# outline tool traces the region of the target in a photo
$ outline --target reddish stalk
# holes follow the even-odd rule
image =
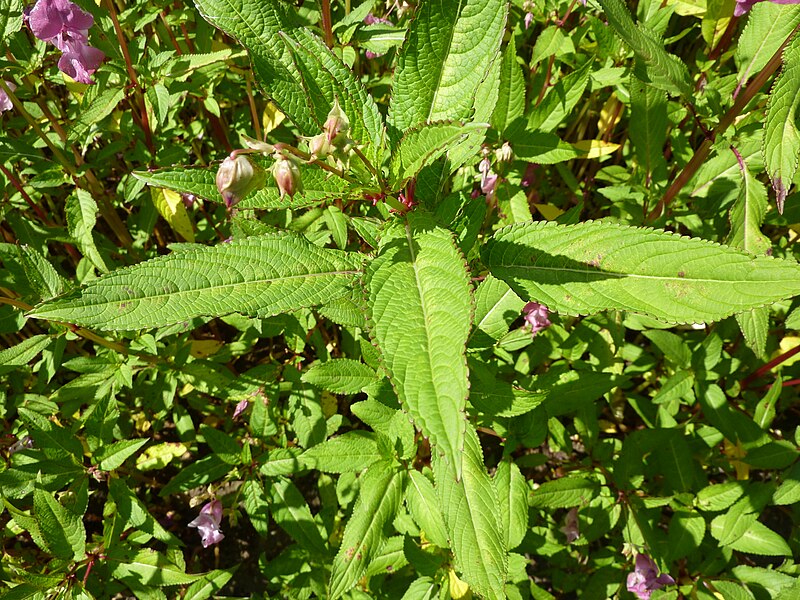
[[[324,41],[328,48],[332,48],[334,44],[331,17],[330,0],[321,0],[320,5],[322,16],[322,27],[324,35]]]
[[[786,361],[800,352],[800,345],[782,354],[765,364],[749,375],[742,379],[741,386],[743,389],[747,388],[752,381],[764,375],[778,365]],[[787,381],[784,385],[788,383]]]

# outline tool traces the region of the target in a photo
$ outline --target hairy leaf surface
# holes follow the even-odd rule
[[[388,224],[382,236],[378,255],[368,266],[365,277],[371,329],[400,400],[424,434],[455,465],[458,472],[466,422],[464,412],[468,388],[467,372],[464,351],[470,328],[472,310],[469,280],[464,261],[449,231],[434,224],[432,217],[422,212],[412,212],[407,217]]]
[[[358,259],[343,252],[316,247],[301,237],[287,234],[269,234],[211,247],[201,247],[158,258],[108,274],[65,296],[39,305],[30,313],[32,317],[68,322],[103,329],[134,329],[161,326],[188,320],[198,316],[220,316],[236,312],[256,316],[266,316],[320,303],[344,294],[360,272]]]
[[[769,258],[757,258],[737,250],[695,238],[687,238],[661,231],[622,226],[603,222],[590,222],[566,226],[553,223],[537,222],[512,225],[497,232],[486,248],[484,258],[492,273],[505,281],[523,297],[543,303],[552,310],[575,315],[614,309],[643,313],[666,321],[683,323],[716,321],[735,313],[793,296],[800,291],[800,266],[793,262]]]

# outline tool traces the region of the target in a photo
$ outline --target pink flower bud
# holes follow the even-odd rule
[[[324,159],[335,150],[335,148],[328,139],[327,134],[324,132],[318,135],[308,139],[310,155],[315,159]]]
[[[295,159],[281,155],[277,155],[272,169],[272,173],[280,192],[281,198],[288,194],[291,198],[298,192],[302,190],[302,183],[300,171],[295,161]]]
[[[334,100],[333,106],[327,117],[326,121],[323,128],[329,142],[335,146],[340,147],[344,146],[348,142],[349,120],[339,105],[338,100]]]
[[[262,169],[254,165],[245,155],[233,153],[223,161],[218,170],[216,177],[217,187],[227,207],[230,208],[242,200],[247,194],[262,187],[265,182],[265,175]]]

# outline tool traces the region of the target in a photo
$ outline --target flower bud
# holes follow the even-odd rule
[[[281,199],[287,194],[292,198],[298,191],[302,191],[302,183],[300,171],[294,159],[281,155],[277,155],[272,169],[272,173],[280,192]]]
[[[495,150],[495,157],[498,162],[510,162],[513,158],[513,151],[511,147],[508,142],[504,142],[501,147]]]
[[[225,203],[226,207],[230,208],[239,202],[250,192],[263,187],[265,180],[265,175],[262,169],[252,163],[246,156],[241,154],[237,155],[232,154],[224,160],[220,166],[216,176],[216,183]]]
[[[323,133],[308,139],[309,149],[312,159],[324,159],[335,150],[334,146],[329,141],[326,133]]]
[[[327,117],[326,121],[323,128],[329,142],[335,146],[340,147],[344,145],[347,141],[347,137],[349,132],[349,120],[339,105],[338,100],[334,100],[333,106]]]

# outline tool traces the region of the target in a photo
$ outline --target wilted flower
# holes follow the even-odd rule
[[[630,573],[627,578],[627,590],[633,593],[641,600],[649,600],[651,593],[656,590],[668,585],[674,584],[675,580],[667,574],[659,574],[658,568],[652,558],[646,555],[641,554],[637,554],[635,561],[635,567],[634,572]]]
[[[221,532],[220,527],[222,516],[222,505],[220,501],[215,499],[207,504],[202,508],[198,517],[188,524],[189,527],[197,528],[200,534],[203,547],[206,548],[211,545],[218,543],[225,537]]]
[[[533,335],[551,325],[548,316],[549,312],[546,306],[540,304],[535,302],[529,302],[523,307],[522,311],[526,324],[530,326]]]
[[[740,16],[748,12],[753,5],[764,0],[736,0],[736,4],[734,10],[734,16]],[[768,0],[771,2],[778,4],[800,4],[800,0]]]
[[[249,400],[244,399],[239,401],[236,406],[232,418],[234,419],[238,418],[249,406]]]
[[[349,131],[349,120],[341,108],[336,98],[332,107],[323,126],[323,128],[327,136],[328,141],[335,146],[340,147],[344,146],[348,140],[347,135]]]
[[[302,181],[300,171],[294,159],[277,153],[275,162],[272,169],[272,173],[280,192],[281,199],[287,194],[292,198],[297,192],[302,191]]]
[[[10,99],[4,90],[0,88],[0,113],[13,109],[13,105]],[[13,82],[3,81],[12,93],[17,87]]]
[[[104,53],[88,44],[88,30],[93,25],[94,17],[68,0],[39,0],[27,15],[27,22],[35,37],[55,45],[63,53],[58,63],[58,68],[78,82],[92,84],[91,74],[95,72],[104,58]]]
[[[250,192],[263,187],[265,180],[265,175],[262,169],[253,164],[246,155],[233,153],[221,163],[216,176],[216,185],[227,207],[230,208],[239,202]]]
[[[491,172],[491,163],[488,158],[483,158],[479,166],[479,170],[482,172],[481,183],[481,190],[489,200],[493,197],[499,176]]]
[[[571,543],[575,541],[580,537],[579,524],[577,516],[579,508],[575,507],[568,512],[565,518],[565,523],[560,529],[561,532],[565,534],[567,543]]]

